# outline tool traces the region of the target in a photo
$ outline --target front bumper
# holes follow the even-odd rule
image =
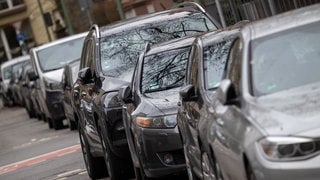
[[[46,103],[49,113],[50,113],[50,117],[54,120],[60,120],[65,119],[65,115],[62,100],[62,95],[63,95],[61,91],[46,91]]]
[[[320,155],[315,156],[308,159],[296,161],[271,161],[266,158],[261,150],[256,146],[254,156],[249,157],[254,173],[258,180],[270,180],[268,179],[277,180],[289,179],[292,180],[315,180],[320,178]]]
[[[178,173],[185,170],[185,160],[183,152],[183,147],[177,125],[174,129],[156,129],[144,128],[135,126],[135,136],[135,141],[137,149],[138,156],[143,166],[145,174],[149,177],[158,177],[168,175],[174,173]],[[170,158],[173,161],[169,161]]]

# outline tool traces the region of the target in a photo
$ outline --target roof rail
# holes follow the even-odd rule
[[[194,7],[203,12],[206,12],[204,8],[200,5],[198,3],[192,2],[185,2],[178,4],[175,6],[173,7],[179,7],[179,8],[191,6]]]
[[[97,36],[97,38],[100,38],[100,34],[99,27],[97,24],[93,24],[90,28],[90,31],[93,30],[96,32]]]

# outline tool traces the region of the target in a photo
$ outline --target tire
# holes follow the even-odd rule
[[[68,123],[69,128],[71,131],[76,129],[77,126],[76,125],[75,121],[72,121],[68,118],[66,118]]]
[[[79,136],[82,152],[85,164],[88,174],[91,179],[97,179],[102,178],[107,176],[107,171],[106,166],[104,160],[104,158],[100,157],[93,157],[91,153],[90,154],[90,149],[88,145],[87,141],[84,135],[83,135],[81,127],[78,127],[79,131]]]
[[[53,127],[53,120],[49,118],[45,117],[44,120],[47,121],[49,129],[52,129]]]
[[[52,119],[50,120],[52,120],[53,128],[56,130],[58,130],[62,128],[63,126],[63,119],[54,119],[56,120]]]
[[[109,176],[111,180],[128,179],[132,178],[134,176],[133,167],[131,159],[123,159],[119,157],[112,152],[109,147],[109,145],[103,137],[99,137],[101,138],[101,142],[104,154],[104,157],[105,163],[107,167]]]

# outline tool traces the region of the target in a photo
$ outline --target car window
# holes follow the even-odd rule
[[[63,43],[54,45],[44,49],[38,51],[37,55],[38,57],[41,69],[44,72],[50,71],[64,67],[64,65],[79,58],[80,58],[84,39],[84,37],[74,39]]]
[[[241,65],[242,59],[243,45],[242,41],[238,37],[233,43],[230,52],[229,58],[227,64],[227,78],[229,78],[235,90],[235,95],[238,96],[240,92],[239,88],[240,84],[241,74]]]
[[[141,89],[142,93],[148,93],[170,89],[180,87],[184,84],[184,80],[186,72],[186,67],[189,56],[190,51],[190,47],[187,48],[177,49],[152,55],[145,57],[142,68]]]
[[[106,37],[102,38],[101,43],[101,66],[103,74],[107,76],[130,80],[133,70],[135,64],[138,59],[139,54],[141,50],[145,47],[145,43],[155,44],[173,39],[190,35],[200,32],[204,32],[215,29],[217,28],[214,25],[205,15],[201,13],[196,14],[192,15],[178,19],[169,20],[152,24],[147,24],[136,29],[133,29],[129,31],[126,31]]]
[[[9,67],[5,67],[3,70],[3,78],[4,80],[11,79],[12,71],[12,66],[7,66]]]
[[[203,48],[203,62],[204,70],[205,88],[207,89],[211,89],[217,87],[222,78],[225,68],[226,61],[228,57],[233,40],[234,39],[228,39],[230,40],[220,42]]]
[[[251,68],[252,80],[253,94],[258,96],[272,93],[300,86],[320,81],[320,73],[319,69],[320,65],[320,24],[318,21],[317,23],[311,24],[270,35],[256,40],[252,42],[251,58]]]

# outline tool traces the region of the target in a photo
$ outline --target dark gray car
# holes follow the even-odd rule
[[[136,171],[139,172],[141,177],[157,177],[166,175],[177,172],[181,172],[185,170],[185,163],[182,144],[176,120],[176,116],[178,108],[177,104],[179,97],[178,91],[184,84],[184,79],[188,60],[192,42],[196,39],[194,37],[172,41],[152,47],[142,54],[135,68],[131,86],[127,86],[120,90],[120,96],[126,103],[123,114],[123,120],[129,145],[130,151]]]

